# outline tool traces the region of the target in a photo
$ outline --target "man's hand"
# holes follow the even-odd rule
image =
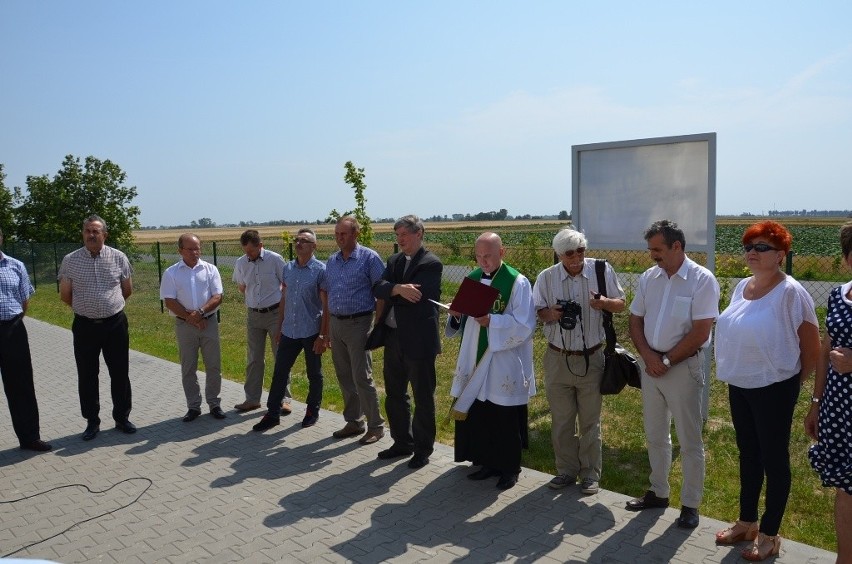
[[[561,307],[557,305],[554,305],[547,308],[544,308],[538,311],[539,317],[541,321],[546,322],[557,322],[561,319],[563,312]]]
[[[416,303],[421,300],[422,294],[420,290],[420,284],[395,284],[390,295],[400,296],[411,303]]]
[[[481,317],[475,318],[475,321],[482,327],[488,327],[490,324],[490,314],[486,314],[486,315]]]
[[[662,361],[662,356],[652,352],[645,356],[644,354],[642,357],[645,364],[645,370],[647,374],[653,377],[661,377],[665,375],[669,369]]]
[[[318,355],[324,354],[326,347],[326,341],[322,338],[318,336],[315,340],[313,344],[313,352]]]

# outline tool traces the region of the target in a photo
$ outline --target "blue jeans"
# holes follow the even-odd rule
[[[322,400],[323,376],[321,362],[321,356],[313,352],[313,345],[318,335],[293,339],[281,334],[276,352],[275,364],[271,386],[268,397],[267,406],[270,415],[280,415],[280,405],[284,398],[290,381],[290,371],[300,353],[304,351],[307,374],[309,382],[309,390],[306,402],[309,409],[314,413],[318,413]]]

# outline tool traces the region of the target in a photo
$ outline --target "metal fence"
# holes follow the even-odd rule
[[[818,307],[825,305],[831,289],[851,278],[838,248],[837,257],[803,253],[787,255],[786,271],[800,281],[810,293]],[[80,247],[77,243],[36,244],[9,242],[4,246],[4,252],[24,262],[35,287],[55,286],[58,290],[57,273],[64,255]],[[175,242],[163,243],[159,242],[135,249],[129,253],[134,264],[134,286],[158,287],[162,272],[180,259]],[[623,287],[629,298],[633,296],[639,275],[653,264],[646,251],[597,251],[589,249],[587,256],[609,260],[619,276]],[[427,235],[426,246],[444,261],[444,281],[459,284],[475,265],[473,244],[430,242]],[[533,281],[540,271],[555,263],[556,258],[550,247],[531,243],[506,246],[505,260]],[[222,270],[223,280],[229,280],[235,261],[244,253],[238,241],[206,241],[202,240],[202,259],[217,265]],[[750,275],[741,255],[716,253],[716,274],[723,291],[723,306],[727,302],[738,281]],[[315,256],[322,261],[338,249],[332,237],[319,237]],[[393,241],[378,240],[372,246],[382,257],[387,258],[398,249]],[[264,245],[291,260],[294,256],[293,243],[285,245],[268,242]],[[688,255],[699,264],[706,264],[706,256],[703,252]]]

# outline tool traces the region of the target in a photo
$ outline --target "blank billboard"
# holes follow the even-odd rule
[[[642,233],[657,219],[670,219],[677,222],[686,235],[687,250],[698,250],[713,253],[715,241],[715,189],[716,133],[701,134],[572,146],[572,220],[576,228],[585,232],[592,248],[605,249],[646,249]]]

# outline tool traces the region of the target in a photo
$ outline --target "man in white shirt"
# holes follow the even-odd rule
[[[720,288],[712,273],[685,256],[685,236],[675,222],[661,220],[651,225],[644,235],[651,258],[658,264],[641,274],[635,297],[630,306],[630,335],[643,361],[642,387],[643,417],[651,469],[650,488],[644,496],[627,502],[627,510],[639,511],[650,508],[667,507],[670,488],[668,478],[672,463],[671,422],[673,418],[680,445],[683,480],[681,491],[682,510],[677,525],[683,528],[696,528],[699,522],[698,507],[702,499],[705,465],[702,432],[702,405],[703,389],[706,384],[704,349],[709,346],[712,326],[718,315]]]
[[[175,319],[175,330],[181,363],[182,379],[188,410],[183,418],[183,422],[191,422],[201,414],[201,396],[197,373],[198,355],[200,349],[206,370],[205,399],[214,418],[223,420],[226,416],[220,407],[221,375],[221,355],[219,331],[216,313],[222,301],[223,289],[220,274],[216,266],[200,259],[201,251],[201,240],[191,232],[179,236],[178,247],[182,259],[164,272],[161,283],[160,296]]]

